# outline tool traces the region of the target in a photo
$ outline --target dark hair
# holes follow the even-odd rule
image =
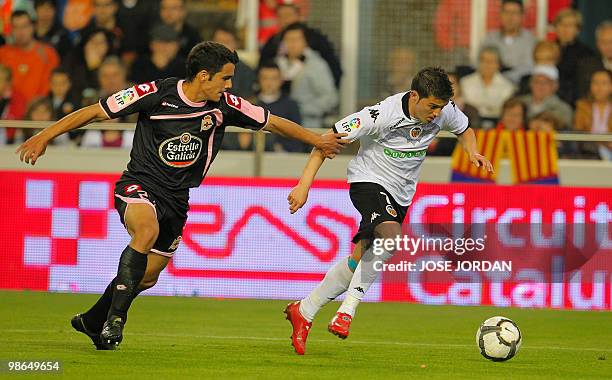
[[[192,81],[200,71],[205,70],[210,74],[211,79],[215,74],[221,70],[224,65],[228,63],[237,64],[239,59],[237,53],[230,50],[222,44],[210,41],[206,41],[196,44],[191,50],[187,58],[186,68],[187,78],[188,81]]]
[[[437,99],[447,101],[451,99],[453,95],[452,85],[446,73],[442,68],[436,67],[428,67],[419,71],[412,80],[411,89],[412,90],[418,93],[419,97],[424,98],[432,96]]]
[[[290,31],[299,30],[303,32],[304,37],[306,37],[306,25],[302,22],[294,22],[296,23],[289,24],[282,32],[281,39],[283,38],[286,33]]]
[[[51,113],[52,118],[53,116],[53,106],[51,100],[47,97],[36,97],[27,105],[27,109],[24,118],[26,120],[31,120],[32,114],[36,108],[43,106],[46,107]]]
[[[35,9],[43,5],[49,5],[55,9],[57,8],[57,6],[54,0],[35,0],[34,3],[34,7]]]
[[[78,48],[84,51],[85,46],[95,35],[99,34],[103,34],[105,38],[106,42],[108,46],[108,51],[107,55],[113,54],[114,50],[113,41],[114,37],[112,33],[105,29],[97,27],[95,27],[82,36],[82,38],[79,43]]]
[[[27,17],[31,24],[35,23],[33,18],[27,11],[23,10],[16,10],[14,11],[13,11],[10,18],[11,22],[16,18],[19,17],[23,17],[23,16]]]
[[[502,9],[503,8],[505,4],[517,4],[520,8],[522,13],[523,11],[524,13],[524,5],[522,1],[523,0],[503,0],[501,4]]]
[[[69,73],[64,67],[60,66],[58,67],[57,67],[51,71],[51,75],[58,74],[62,74],[68,76],[70,80],[70,75]]]
[[[261,64],[258,70],[259,71],[261,71],[263,69],[273,69],[280,70],[279,66],[272,60],[270,60]]]

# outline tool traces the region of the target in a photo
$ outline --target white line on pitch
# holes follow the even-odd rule
[[[246,336],[228,336],[206,335],[157,333],[153,334],[149,333],[136,333],[129,332],[125,335],[153,337],[167,337],[172,338],[187,337],[203,339],[234,340],[271,341],[288,341],[289,338],[268,337]],[[369,345],[393,345],[415,347],[455,348],[470,348],[474,345],[464,344],[443,344],[416,342],[386,341],[372,341],[350,340],[345,343]],[[549,350],[580,351],[606,352],[612,352],[612,348],[599,348],[587,347],[583,348],[575,347],[543,346],[535,346],[529,345],[521,347],[524,349]],[[14,329],[12,330],[4,330],[4,332],[11,333],[50,333],[49,330]],[[340,340],[321,339],[313,338],[312,340],[319,342],[332,343],[337,342]]]

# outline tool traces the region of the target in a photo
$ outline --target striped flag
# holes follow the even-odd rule
[[[490,183],[495,183],[500,160],[502,156],[504,145],[504,133],[496,130],[476,130],[475,133],[478,147],[478,151],[490,160],[494,168],[494,172],[490,173],[484,169],[474,166],[470,161],[468,155],[460,144],[457,145],[452,155],[452,171],[451,182],[467,182]]]
[[[558,156],[556,143],[554,139],[554,132],[517,131],[513,132],[508,132],[507,149],[511,165],[511,170],[513,183],[518,184],[559,184],[558,169],[557,162]]]

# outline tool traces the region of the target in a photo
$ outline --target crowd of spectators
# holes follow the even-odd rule
[[[33,7],[13,10],[0,41],[0,115],[2,119],[47,121],[58,120],[73,111],[130,85],[172,76],[183,77],[186,58],[191,48],[203,39],[214,40],[235,51],[241,47],[241,34],[228,25],[216,25],[207,36],[187,21],[187,5],[184,0],[91,0],[91,16],[85,19],[68,6],[59,9],[55,0],[29,0]],[[612,21],[603,21],[596,29],[596,50],[578,40],[583,20],[578,10],[566,8],[557,12],[550,26],[552,38],[540,41],[524,25],[525,8],[520,0],[503,0],[499,9],[500,29],[489,32],[483,39],[476,63],[465,71],[465,65],[449,71],[455,92],[454,101],[469,117],[473,128],[508,130],[526,129],[569,131],[588,133],[612,133]],[[232,92],[308,128],[326,127],[326,116],[337,114],[342,70],[337,51],[325,34],[307,24],[299,1],[260,0],[259,60],[237,64]],[[418,70],[416,53],[412,48],[399,44],[389,52],[384,83],[380,85],[381,97],[408,90],[413,75]],[[113,131],[76,131],[56,144],[71,143],[86,147],[130,147],[132,133]],[[612,143],[576,145],[564,151],[567,155],[610,159]],[[249,133],[227,134],[223,149],[253,150],[253,135]],[[266,151],[304,152],[304,145],[279,138],[267,137]],[[0,128],[0,144],[21,142],[35,131]],[[431,154],[448,154],[453,146],[442,141],[431,146]]]

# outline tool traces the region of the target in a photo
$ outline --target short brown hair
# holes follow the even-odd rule
[[[576,20],[578,28],[580,29],[583,21],[582,16],[580,12],[574,9],[570,8],[565,8],[558,12],[553,21],[553,26],[555,26],[562,21],[562,19],[569,17],[572,17]]]

